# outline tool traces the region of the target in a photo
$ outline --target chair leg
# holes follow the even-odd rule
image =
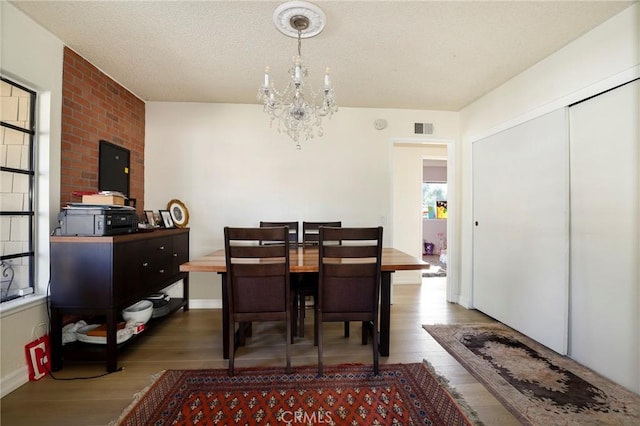
[[[292,332],[291,317],[291,312],[287,313],[286,338],[285,337],[286,343],[286,370],[285,370],[287,374],[291,374],[291,346],[293,338]]]
[[[322,316],[320,312],[317,312],[316,315],[317,322],[315,327],[317,332],[316,335],[317,339],[318,353],[318,375],[323,377],[323,372],[322,349],[322,323],[321,325]]]
[[[320,326],[318,313],[317,309],[314,309],[314,346],[318,346],[318,343],[319,339],[318,337],[319,333],[319,326]]]
[[[299,308],[298,315],[298,337],[304,338],[304,331],[305,309],[305,301],[306,297],[302,291],[298,296],[298,310]]]
[[[247,323],[243,322],[239,322],[238,337],[238,342],[239,346],[245,346],[246,344],[246,331]]]
[[[350,325],[348,321],[345,321],[344,324],[344,337],[347,338],[350,336]]]
[[[379,375],[379,336],[377,331],[378,327],[377,325],[377,321],[373,320],[373,353],[374,371],[374,375]]]
[[[294,343],[294,339],[297,334],[297,292],[292,290],[291,295],[291,311],[290,318],[291,330],[290,339],[291,343]]]
[[[229,362],[228,366],[229,370],[228,372],[229,376],[234,376],[234,367],[235,345],[235,326],[234,322],[231,317],[229,320],[229,338],[228,336],[229,344]]]
[[[368,337],[372,329],[371,322],[366,321],[362,321],[362,334],[361,341],[362,345],[367,345],[368,343]]]

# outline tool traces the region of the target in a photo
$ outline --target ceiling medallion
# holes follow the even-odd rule
[[[287,36],[295,38],[299,37],[304,39],[313,37],[319,34],[325,27],[326,17],[323,11],[317,6],[311,3],[303,1],[292,1],[280,5],[275,10],[273,14],[273,20],[276,27],[280,32]]]

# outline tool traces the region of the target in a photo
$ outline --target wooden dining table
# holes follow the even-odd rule
[[[422,260],[395,248],[382,248],[381,271],[380,317],[379,326],[379,352],[381,356],[389,356],[390,338],[391,279],[391,274],[396,271],[405,270],[418,270],[429,269],[430,265]],[[229,356],[227,288],[225,249],[219,249],[209,254],[189,261],[180,265],[180,272],[214,272],[220,274],[222,279],[223,333],[223,358],[227,360]],[[290,273],[315,273],[319,272],[318,261],[319,251],[317,247],[299,246],[290,251]]]

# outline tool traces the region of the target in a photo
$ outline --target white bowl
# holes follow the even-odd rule
[[[123,318],[126,322],[145,323],[151,318],[153,311],[153,302],[146,300],[142,300],[133,305],[130,306],[123,310],[122,313]]]

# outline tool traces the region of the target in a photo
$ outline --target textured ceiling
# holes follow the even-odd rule
[[[328,17],[326,27],[320,35],[302,41],[302,53],[308,65],[312,84],[320,85],[325,67],[330,67],[339,105],[358,107],[431,109],[457,111],[631,5],[635,1],[471,1],[316,1]],[[272,13],[281,2],[255,1],[10,1],[14,5],[61,39],[64,43],[145,101],[256,103],[256,94],[265,65],[270,65],[277,87],[282,87],[296,47],[296,40],[282,35],[272,23]]]

